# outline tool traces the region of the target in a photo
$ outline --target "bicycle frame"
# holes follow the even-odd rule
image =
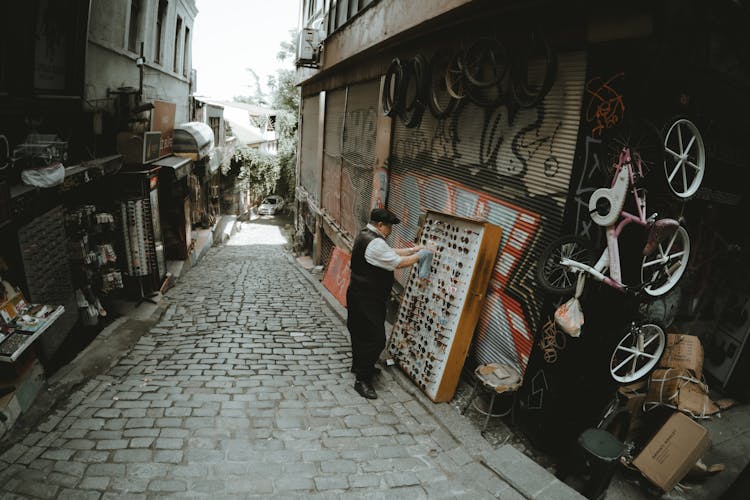
[[[635,223],[644,227],[650,226],[656,218],[656,213],[646,219],[646,203],[645,192],[639,192],[635,185],[635,175],[633,161],[634,157],[639,177],[643,175],[641,159],[637,154],[631,155],[630,148],[624,148],[620,153],[611,187],[613,190],[619,179],[626,179],[628,185],[626,189],[630,189],[637,208],[637,215],[621,210],[617,222],[606,227],[607,247],[593,267],[567,258],[561,258],[561,264],[576,269],[583,271],[591,275],[596,279],[603,282],[619,291],[624,292],[627,287],[622,282],[622,276],[620,264],[619,245],[619,236],[624,228],[631,223]],[[678,225],[677,221],[669,219],[664,219],[668,225]],[[627,177],[620,178],[620,173],[623,168],[627,168]],[[607,275],[603,272],[608,269]]]

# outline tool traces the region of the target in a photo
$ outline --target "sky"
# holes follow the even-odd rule
[[[196,95],[228,100],[235,96],[255,94],[254,80],[246,68],[251,68],[258,74],[263,91],[267,91],[266,83],[269,75],[274,75],[277,69],[284,67],[293,68],[293,61],[278,62],[276,56],[280,49],[280,42],[290,40],[289,30],[297,28],[301,0],[197,0],[198,15],[194,23],[194,32],[192,44],[192,63],[197,72],[197,86]]]

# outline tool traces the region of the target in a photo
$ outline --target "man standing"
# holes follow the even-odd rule
[[[393,224],[397,224],[401,221],[391,212],[382,207],[371,210],[370,221],[356,238],[353,246],[351,260],[351,278],[346,297],[348,310],[347,325],[351,337],[353,362],[352,369],[356,376],[355,389],[361,396],[370,399],[377,399],[377,394],[372,386],[372,378],[379,370],[374,366],[385,346],[386,340],[384,326],[387,302],[394,280],[394,270],[412,265],[419,262],[421,247],[394,249],[387,244],[385,239],[391,234]]]

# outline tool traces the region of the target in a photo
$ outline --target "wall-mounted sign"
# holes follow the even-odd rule
[[[159,158],[172,154],[172,147],[174,135],[174,128],[176,108],[176,104],[159,100],[153,102],[154,106],[151,118],[151,131],[160,132],[161,136],[159,147]]]

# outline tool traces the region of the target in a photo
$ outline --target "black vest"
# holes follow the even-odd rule
[[[351,258],[351,278],[349,288],[352,293],[368,296],[374,298],[385,300],[389,297],[394,281],[394,272],[373,265],[367,262],[365,256],[365,252],[369,243],[378,238],[382,238],[382,236],[366,228],[364,228],[356,238],[353,246]]]

